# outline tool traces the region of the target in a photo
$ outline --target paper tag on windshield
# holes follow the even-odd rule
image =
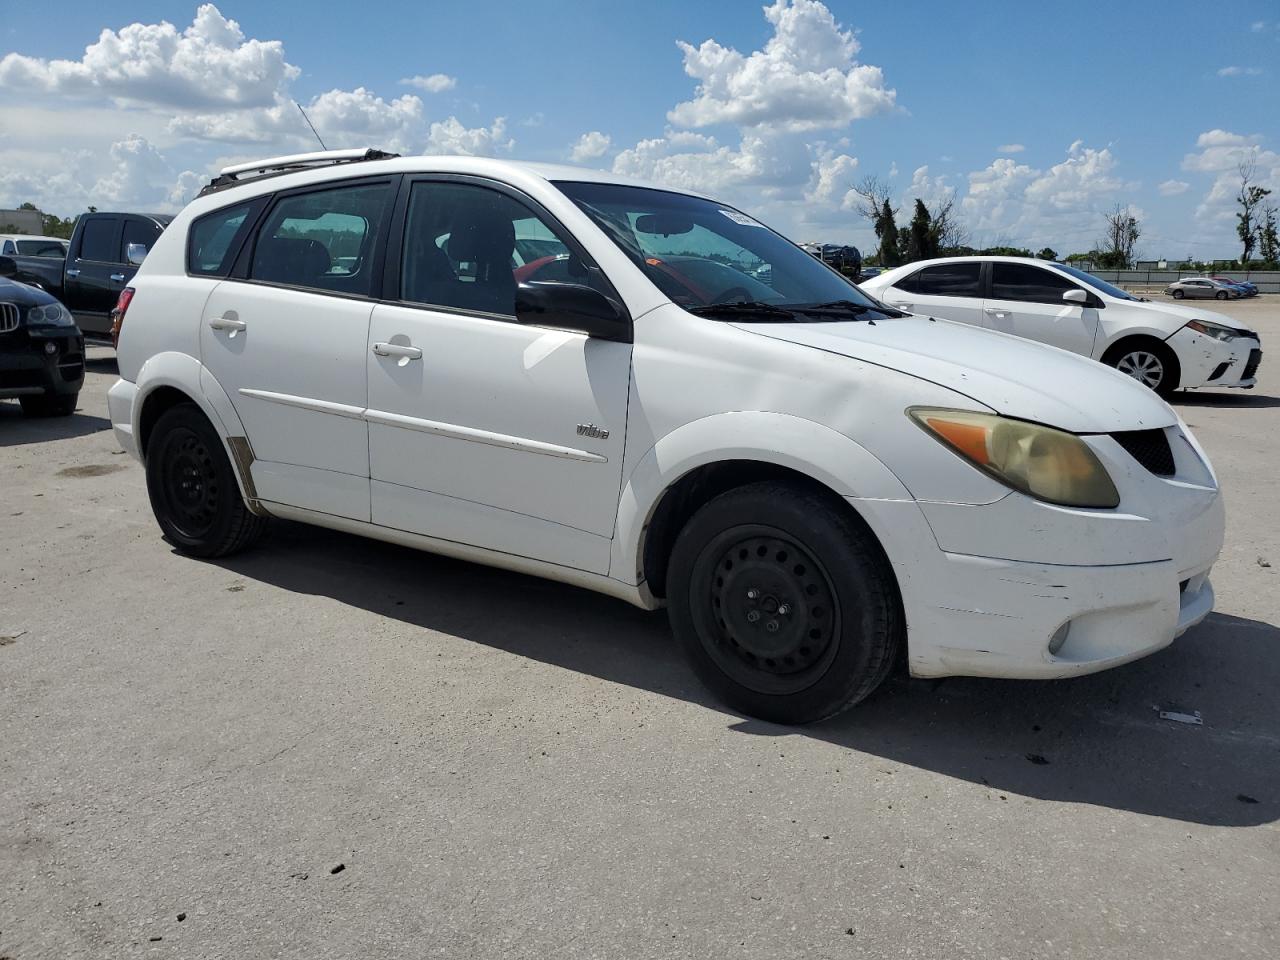
[[[762,225],[743,214],[736,211],[725,209],[718,210],[723,216],[740,225],[758,227]]]

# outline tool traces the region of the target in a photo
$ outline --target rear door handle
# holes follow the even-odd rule
[[[125,279],[125,275],[122,273],[115,273],[110,275],[110,280],[117,282],[123,282]]]
[[[412,360],[421,360],[423,356],[423,349],[410,345],[404,345],[386,342],[374,342],[372,349],[373,353],[378,356],[399,358],[400,366]]]
[[[998,308],[985,308],[984,311],[987,315],[997,317],[1003,317],[1008,315],[1009,311]]]
[[[75,278],[79,276],[81,272],[80,269],[73,268],[65,270],[65,275],[71,278]]]
[[[209,320],[208,324],[211,329],[221,331],[229,331],[233,337],[236,333],[247,329],[247,323],[241,320],[227,317],[216,317]]]

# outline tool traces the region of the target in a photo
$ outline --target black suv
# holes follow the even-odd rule
[[[13,260],[0,256],[0,398],[18,398],[25,414],[31,416],[63,416],[73,414],[84,378],[84,338],[71,315],[54,297],[42,290],[6,279]]]

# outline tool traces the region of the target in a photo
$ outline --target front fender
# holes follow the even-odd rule
[[[643,535],[663,494],[682,477],[701,466],[732,460],[758,461],[789,468],[816,480],[843,497],[912,501],[911,494],[893,472],[858,443],[828,427],[793,415],[765,412],[735,412],[718,414],[686,423],[662,437],[639,460],[627,476],[620,497],[609,576],[633,584],[641,581]]]

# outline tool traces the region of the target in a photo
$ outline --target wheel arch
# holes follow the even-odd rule
[[[1100,358],[1100,362],[1114,367],[1116,358],[1128,350],[1144,346],[1164,355],[1168,359],[1172,361],[1173,383],[1167,389],[1174,390],[1180,385],[1182,378],[1182,364],[1176,349],[1169,345],[1167,336],[1163,334],[1143,331],[1139,332],[1130,331],[1118,337],[1107,345]]]
[[[629,583],[643,583],[658,597],[665,592],[665,567],[680,529],[700,506],[729,489],[763,480],[781,480],[824,492],[859,521],[888,555],[887,547],[850,502],[850,498],[913,500],[904,485],[882,462],[855,441],[821,424],[784,414],[740,412],[716,415],[684,425],[655,443],[629,475],[622,489],[609,575]]]

